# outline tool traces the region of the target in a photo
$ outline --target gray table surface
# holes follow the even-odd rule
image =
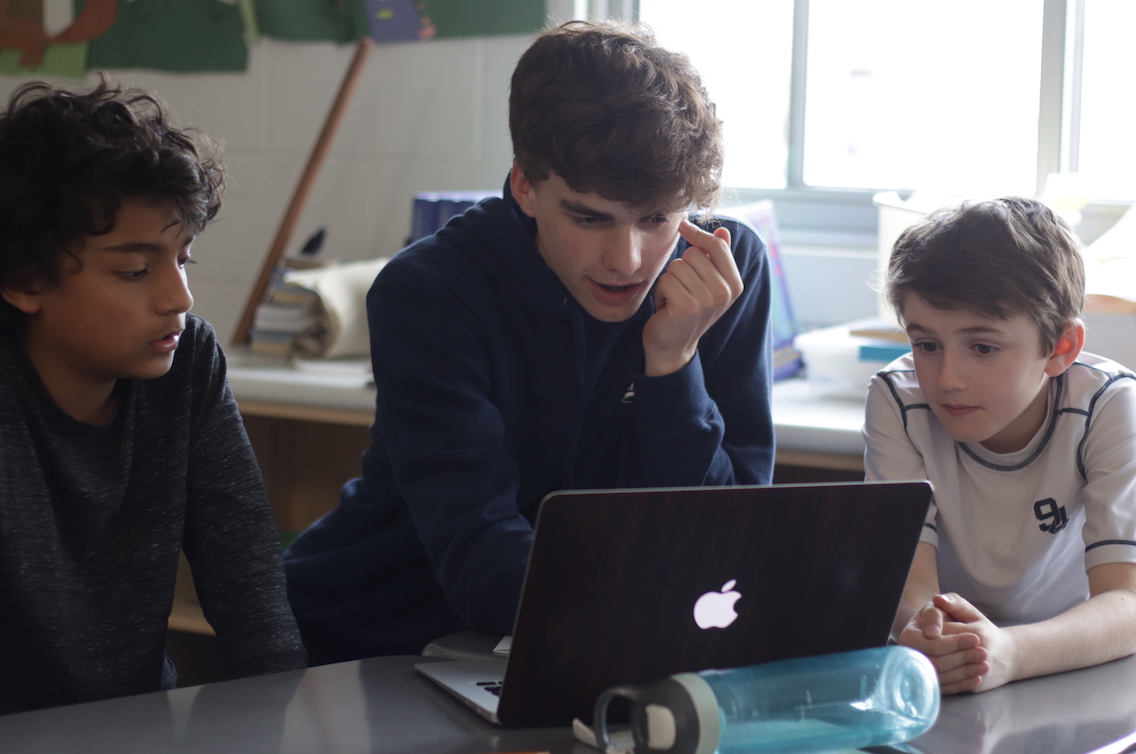
[[[549,751],[553,753],[594,754],[595,750],[574,741],[570,728],[504,730],[486,722],[415,672],[413,664],[438,658],[399,656],[362,660],[292,672],[0,717],[0,752],[114,752],[118,754],[166,752],[312,752],[346,754],[361,752],[430,752],[464,754],[483,752]],[[1136,656],[1094,668],[1016,683],[987,693],[945,698],[935,727],[907,747],[922,754],[971,754],[981,752],[1045,754],[1084,753],[1107,747],[1136,731]],[[1124,744],[1102,749],[1101,754],[1124,752]]]

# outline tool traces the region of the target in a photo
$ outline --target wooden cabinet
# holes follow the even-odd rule
[[[361,474],[361,455],[370,443],[367,424],[348,424],[244,414],[245,426],[260,466],[278,529],[286,543],[325,513],[337,505],[341,488],[345,482]]]

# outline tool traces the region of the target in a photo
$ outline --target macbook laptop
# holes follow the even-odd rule
[[[650,683],[678,672],[730,667],[886,645],[932,493],[927,481],[554,492],[542,500],[508,659],[421,663],[415,667],[492,721],[507,726],[560,726],[591,718],[596,696],[611,685]]]

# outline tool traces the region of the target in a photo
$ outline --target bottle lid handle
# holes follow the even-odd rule
[[[616,686],[602,692],[595,703],[593,719],[593,726],[596,737],[597,743],[601,751],[606,752],[611,744],[607,727],[607,711],[610,701],[616,697],[626,698],[633,703],[638,702],[641,697],[640,690],[632,686]]]

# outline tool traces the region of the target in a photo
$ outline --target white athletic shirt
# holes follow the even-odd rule
[[[976,443],[955,443],[935,417],[918,386],[911,354],[899,358],[874,377],[869,387],[864,430],[866,479],[871,480],[929,479],[936,490],[921,540],[936,546],[940,591],[959,593],[999,625],[1040,621],[1064,612],[1089,597],[1087,570],[1093,566],[1117,562],[1136,563],[1136,374],[1114,362],[1083,352],[1076,363],[1049,384],[1049,410],[1041,429],[1025,448],[1015,453],[995,454]]]

